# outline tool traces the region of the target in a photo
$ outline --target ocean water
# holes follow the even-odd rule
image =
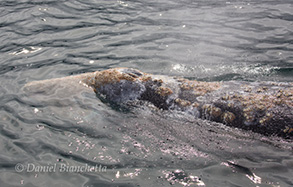
[[[56,0],[0,0],[0,121],[0,187],[17,186],[82,186],[86,187],[105,186],[233,186],[287,187],[293,185],[293,154],[292,141],[262,135],[225,126],[221,124],[197,119],[179,112],[162,111],[143,105],[133,106],[128,109],[118,108],[102,101],[93,92],[65,92],[60,93],[53,89],[44,94],[28,95],[20,89],[28,82],[66,76],[118,67],[132,67],[148,73],[176,76],[206,81],[226,81],[231,80],[293,82],[293,0],[248,0],[244,1],[200,0],[121,1],[73,0],[68,1]]]

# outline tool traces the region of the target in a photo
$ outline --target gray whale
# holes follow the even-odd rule
[[[54,79],[30,82],[24,86],[24,92],[31,93],[46,91],[53,91],[56,84],[63,88],[60,92],[65,95],[72,94],[81,90],[94,91],[95,93],[109,101],[121,104],[137,101],[149,102],[154,106],[163,110],[177,110],[185,112],[195,117],[217,122],[230,126],[252,131],[266,135],[274,135],[286,138],[292,139],[293,135],[293,83],[259,82],[230,81],[224,82],[205,82],[161,75],[156,75],[148,74],[132,68],[114,68],[107,70],[67,77]]]

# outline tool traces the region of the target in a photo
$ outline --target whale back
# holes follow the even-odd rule
[[[159,109],[163,110],[178,111],[184,112],[195,117],[222,123],[229,126],[237,127],[267,135],[276,135],[288,138],[292,138],[293,130],[293,92],[292,83],[258,82],[253,83],[238,81],[216,82],[205,82],[176,77],[148,74],[132,68],[116,68],[107,70],[67,77],[49,80],[33,82],[26,85],[25,90],[32,92],[42,92],[46,95],[56,91],[60,97],[85,92],[93,92],[107,101],[119,104],[123,104],[138,100],[148,102]]]

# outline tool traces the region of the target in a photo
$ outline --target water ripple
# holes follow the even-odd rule
[[[63,184],[69,186],[73,184],[84,186],[88,185],[129,186],[137,185],[144,186],[168,186],[170,182],[178,184],[186,181],[173,177],[169,182],[166,174],[174,174],[178,171],[194,178],[198,176],[205,185],[210,186],[244,185],[251,186],[254,181],[247,178],[245,171],[250,171],[261,178],[262,186],[292,186],[292,172],[289,168],[292,164],[292,143],[275,138],[269,138],[203,121],[197,121],[179,113],[166,114],[161,111],[151,111],[144,108],[136,108],[132,111],[117,111],[101,101],[92,93],[73,95],[63,98],[58,97],[58,91],[54,89],[50,90],[51,95],[42,95],[26,96],[20,88],[27,82],[71,75],[122,66],[136,68],[148,73],[182,76],[192,79],[211,81],[241,80],[248,81],[293,81],[292,0],[229,1],[219,0],[171,0],[151,1],[133,0],[129,1],[35,0],[1,0],[0,5],[0,57],[0,120],[1,157],[0,166],[0,183],[5,186],[38,186],[42,183],[52,186]],[[93,165],[100,164],[108,167],[108,173],[80,173],[69,179],[69,173],[16,173],[14,169],[17,163],[30,163],[45,165],[52,163],[64,163],[74,165],[81,165],[87,163]],[[233,167],[222,165],[220,163],[235,163]]]

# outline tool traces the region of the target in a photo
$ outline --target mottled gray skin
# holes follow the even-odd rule
[[[211,90],[197,91],[193,89],[184,89],[183,85],[187,82],[193,85],[194,81],[171,77],[151,75],[146,75],[152,78],[145,81],[134,80],[136,81],[130,81],[122,80],[117,83],[104,85],[100,87],[96,87],[96,92],[105,96],[110,101],[115,101],[119,103],[124,103],[130,100],[144,100],[150,102],[160,109],[169,110],[180,110],[200,118],[223,123],[227,125],[253,131],[267,135],[276,135],[288,138],[292,138],[293,119],[292,100],[292,85],[288,83],[282,83],[262,82],[254,83],[230,81],[228,82],[221,82],[219,88],[215,90]],[[137,70],[131,69],[121,69],[120,72],[127,74],[135,74],[137,78],[145,76]],[[158,88],[169,88],[173,92],[169,95],[164,95],[157,92]],[[286,96],[273,96],[278,94],[280,90],[284,91],[289,90]],[[208,83],[199,82],[204,86]],[[275,103],[274,99],[280,99]],[[245,102],[249,104],[244,105]]]
[[[293,91],[291,83],[284,83],[262,82],[254,83],[230,81],[226,82],[201,82],[179,78],[147,74],[131,68],[116,68],[99,72],[89,73],[67,78],[56,79],[49,81],[40,81],[31,83],[25,86],[28,91],[33,87],[37,88],[38,85],[55,84],[61,81],[66,85],[66,80],[70,80],[70,87],[72,91],[72,81],[80,89],[80,83],[88,88],[92,87],[98,95],[102,96],[108,101],[121,104],[137,100],[141,100],[149,102],[160,109],[167,110],[180,110],[192,115],[195,117],[218,122],[231,126],[254,131],[266,135],[275,135],[287,138],[293,138]]]
[[[216,91],[211,92],[202,96],[192,97],[192,94],[188,90],[187,93],[181,92],[179,98],[193,102],[199,103],[198,109],[200,118],[223,123],[227,125],[257,132],[266,135],[276,135],[288,138],[292,138],[293,119],[292,100],[291,101],[291,106],[283,103],[277,104],[269,109],[268,106],[275,101],[273,99],[263,100],[257,100],[257,97],[268,96],[276,94],[280,89],[284,90],[289,87],[286,84],[275,86],[269,83],[253,83],[229,81],[230,82],[222,82],[223,87]],[[248,93],[241,86],[248,84],[252,90]],[[259,94],[258,90],[264,86],[269,89]],[[181,107],[182,109],[187,111],[195,107]],[[248,106],[243,105],[244,102],[249,102]],[[217,115],[217,111],[222,114]],[[249,97],[246,99],[242,98]]]

